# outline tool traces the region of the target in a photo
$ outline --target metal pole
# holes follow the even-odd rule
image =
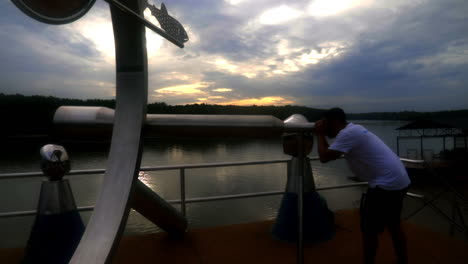
[[[400,137],[398,135],[397,138],[397,156],[400,157],[400,146],[399,141]]]
[[[411,218],[412,217],[417,214],[425,208],[441,197],[447,190],[445,188],[444,190],[433,196],[430,200],[426,201],[424,201],[422,206],[406,216],[404,219],[407,220]]]
[[[423,136],[420,136],[420,147],[421,159],[424,160],[423,145]]]
[[[132,196],[131,207],[147,219],[165,231],[170,235],[176,237],[181,237],[186,231],[188,226],[187,221],[180,212],[145,184],[138,180],[135,185],[135,191]]]
[[[461,210],[459,205],[457,204],[456,208],[462,224],[465,229],[465,234],[464,234],[466,239],[468,239],[468,226],[466,224],[465,217],[464,219],[463,212]]]
[[[303,139],[303,135],[301,132],[298,136],[298,157],[299,177],[297,195],[298,193],[298,232],[297,255],[297,264],[304,264],[303,243],[303,195],[304,187],[303,189],[304,181],[304,166]]]
[[[180,190],[181,204],[181,208],[182,214],[185,218],[186,216],[186,202],[185,183],[185,170],[186,169],[182,168],[180,170]]]
[[[452,219],[444,212],[440,209],[434,205],[432,204],[427,205],[430,207],[437,213],[441,216],[445,218],[446,218],[447,222],[448,221],[462,232],[467,232],[466,227],[463,226],[457,223]]]
[[[443,152],[445,156],[446,148],[446,138],[447,137],[443,136],[443,150],[445,152]]]
[[[456,198],[457,198],[455,193],[453,193],[452,204],[452,220],[455,221],[456,221]],[[453,223],[450,226],[450,235],[452,236],[454,235],[455,227]]]

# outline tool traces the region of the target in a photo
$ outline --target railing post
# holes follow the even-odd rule
[[[182,168],[180,170],[180,190],[181,208],[182,214],[185,218],[186,216],[186,202],[185,183],[185,170],[186,169]]]
[[[298,197],[298,232],[297,255],[297,263],[300,264],[304,263],[303,256],[304,258],[303,249],[304,240],[303,237],[303,205],[304,187],[303,189],[304,181],[304,164],[303,141],[303,135],[301,132],[298,136],[298,162],[299,172],[298,191],[297,189]]]
[[[400,157],[400,136],[397,136],[396,141],[397,139],[397,156]]]
[[[453,193],[452,202],[452,219],[455,223],[456,221],[456,216],[457,198],[455,193]],[[453,223],[451,223],[450,228],[450,236],[454,237],[455,225],[454,223]]]

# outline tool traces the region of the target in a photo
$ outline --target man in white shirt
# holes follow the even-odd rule
[[[403,165],[398,156],[375,135],[362,126],[347,122],[345,112],[339,108],[332,108],[325,113],[324,118],[316,123],[316,132],[318,140],[318,150],[320,161],[324,163],[344,156],[352,172],[359,178],[369,183],[369,187],[361,202],[361,229],[363,236],[364,264],[375,263],[375,258],[378,246],[378,235],[387,227],[392,237],[393,244],[397,258],[399,264],[407,264],[406,237],[400,225],[400,218],[403,200],[411,182]],[[325,136],[335,139],[330,146],[326,140]]]

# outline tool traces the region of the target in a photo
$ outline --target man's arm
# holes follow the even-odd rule
[[[329,149],[329,145],[324,135],[322,134],[317,134],[318,142],[318,152],[321,163],[325,163],[332,160],[335,160],[341,157],[343,153],[341,152]]]
[[[316,122],[315,132],[316,132],[318,143],[318,152],[320,160],[323,163],[340,158],[343,154],[342,152],[334,150],[329,149],[329,145],[325,137],[326,129],[326,122],[323,120],[319,120],[321,121]]]

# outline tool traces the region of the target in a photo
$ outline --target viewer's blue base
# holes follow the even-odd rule
[[[51,264],[68,263],[80,241],[85,228],[78,211],[72,211],[56,215],[37,215],[28,243],[23,261],[23,263],[44,263]]]
[[[303,228],[303,234],[304,242],[309,243],[319,243],[329,240],[334,236],[335,232],[334,214],[328,208],[326,201],[316,192],[312,192],[308,193],[304,193]],[[297,201],[298,195],[295,193],[285,193],[283,197],[276,221],[272,229],[272,235],[277,239],[289,242],[296,242],[298,234],[298,220]]]

